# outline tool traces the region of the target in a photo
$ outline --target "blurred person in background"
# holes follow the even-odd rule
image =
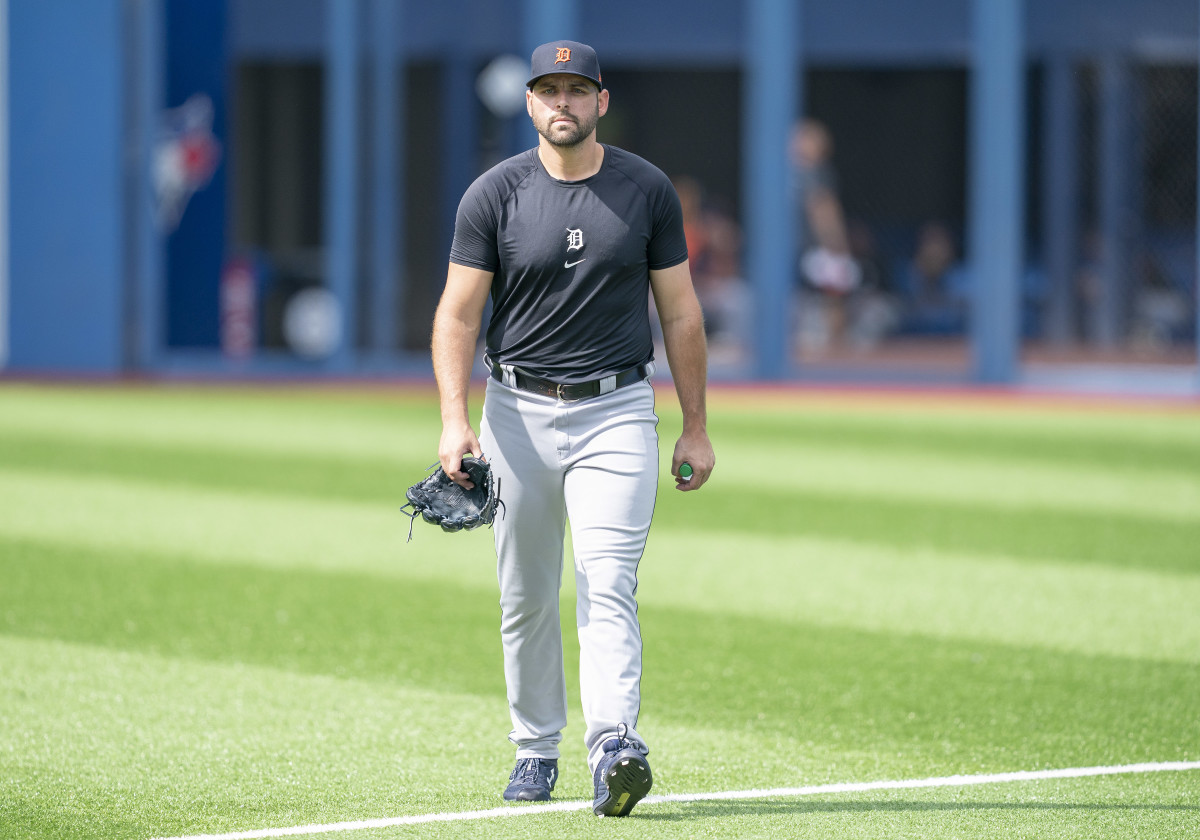
[[[846,297],[857,288],[861,280],[860,271],[850,252],[850,241],[833,165],[833,138],[826,124],[810,118],[799,121],[793,128],[789,150],[793,180],[793,194],[796,205],[798,264],[798,334],[801,350],[823,350],[843,339],[847,315]]]
[[[939,221],[928,221],[918,231],[912,256],[903,266],[897,279],[901,310],[898,331],[909,334],[945,336],[965,333],[969,301],[968,273],[960,260],[954,236],[948,225]]]

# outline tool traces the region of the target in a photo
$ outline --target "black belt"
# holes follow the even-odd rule
[[[510,368],[513,378],[506,384],[513,385],[518,389],[568,402],[580,400],[601,395],[643,380],[651,373],[646,365],[639,365],[613,375],[586,382],[570,384],[563,384],[537,377],[515,368]],[[485,356],[485,360],[490,367],[492,378],[505,384],[505,369],[500,365]]]

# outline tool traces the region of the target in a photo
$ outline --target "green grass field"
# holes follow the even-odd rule
[[[511,767],[490,531],[448,535],[418,521],[410,544],[402,493],[433,461],[440,427],[432,389],[60,387],[0,384],[0,838],[146,839],[495,809]],[[658,796],[1200,759],[1200,409],[1192,407],[1062,404],[1013,398],[880,394],[714,392],[709,419],[719,467],[701,493],[674,493],[665,468],[679,424],[672,394],[660,392],[663,481],[638,593],[646,647],[642,730],[650,740]],[[1101,838],[1200,837],[1200,769],[917,789],[645,802],[626,820],[598,820],[586,809],[544,812],[511,805],[512,818],[462,819],[308,835],[353,840],[418,837]],[[590,800],[574,676],[573,609],[566,608],[572,706],[557,801]]]

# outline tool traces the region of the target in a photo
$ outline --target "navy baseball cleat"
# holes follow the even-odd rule
[[[510,783],[503,793],[504,801],[547,801],[551,799],[551,793],[558,777],[558,759],[527,758],[519,759],[510,777]]]
[[[652,788],[652,775],[646,756],[622,737],[609,739],[603,746],[604,755],[599,762],[594,774],[595,794],[593,809],[598,816],[627,816],[633,808]]]

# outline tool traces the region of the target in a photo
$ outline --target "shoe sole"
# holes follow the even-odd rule
[[[607,801],[594,810],[598,816],[626,816],[640,800],[646,796],[652,787],[652,775],[647,762],[637,753],[631,756],[618,758],[608,769],[604,775],[604,781],[609,792]]]

